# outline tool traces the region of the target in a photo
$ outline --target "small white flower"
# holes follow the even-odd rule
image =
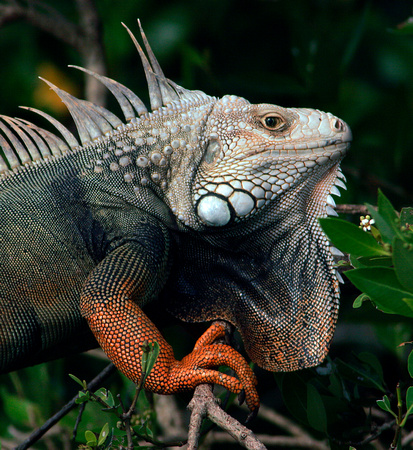
[[[372,219],[370,215],[365,215],[367,216],[360,216],[360,226],[358,226],[364,230],[362,231],[371,231],[371,227],[375,222],[373,218]]]

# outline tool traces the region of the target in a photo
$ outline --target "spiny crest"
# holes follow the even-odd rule
[[[6,176],[12,171],[16,171],[22,166],[45,160],[54,156],[59,156],[70,151],[75,151],[81,146],[87,145],[93,141],[123,127],[124,123],[114,114],[103,107],[88,101],[78,99],[54,85],[50,82],[41,78],[51,87],[66,105],[75,123],[81,143],[76,138],[65,126],[45,112],[33,108],[25,107],[21,108],[37,113],[47,119],[62,135],[63,140],[52,133],[24,120],[0,115],[0,128],[4,136],[0,135],[0,146],[5,157],[0,156],[0,176]],[[166,78],[150,46],[139,21],[141,35],[147,56],[130,30],[124,25],[136,47],[142,62],[148,85],[151,112],[155,113],[161,108],[175,101],[181,101],[190,100],[198,97],[197,93],[184,89]],[[76,66],[70,66],[85,72],[94,77],[107,87],[117,100],[127,123],[131,122],[149,113],[143,101],[129,89],[118,82],[84,68]]]

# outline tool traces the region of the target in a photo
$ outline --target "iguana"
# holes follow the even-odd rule
[[[268,104],[250,104],[246,99],[232,95],[216,98],[199,91],[186,90],[165,77],[141,29],[146,54],[128,29],[142,61],[149,88],[150,109],[128,88],[111,79],[78,67],[104,84],[119,102],[125,121],[101,106],[76,98],[46,81],[68,108],[74,120],[80,140],[54,118],[41,111],[28,108],[49,120],[61,136],[21,119],[1,116],[0,203],[0,366],[2,373],[92,347],[94,337],[119,370],[135,382],[140,379],[142,343],[158,341],[160,355],[144,386],[151,391],[167,395],[205,383],[216,383],[237,394],[244,391],[250,411],[256,411],[259,405],[255,376],[244,358],[229,345],[213,343],[225,334],[225,323],[234,324],[240,333],[248,356],[261,367],[271,371],[291,371],[320,364],[327,352],[336,322],[339,299],[338,276],[334,267],[334,250],[319,227],[318,218],[334,213],[332,194],[340,195],[337,187],[345,187],[339,165],[351,141],[350,127],[332,114],[304,108],[285,108]],[[142,309],[150,301],[184,321],[195,322],[218,320],[199,338],[192,353],[177,362],[172,349]],[[236,377],[217,372],[216,367],[224,365],[234,369]]]

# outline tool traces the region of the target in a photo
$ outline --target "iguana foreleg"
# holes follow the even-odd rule
[[[157,284],[157,276],[153,260],[146,250],[138,244],[129,242],[110,253],[93,271],[86,282],[81,297],[81,310],[97,340],[105,352],[123,374],[135,382],[139,381],[141,374],[142,343],[157,341],[160,347],[159,357],[144,386],[148,390],[162,394],[171,394],[193,388],[202,383],[218,384],[237,394],[244,390],[247,404],[253,412],[259,407],[259,398],[255,388],[256,379],[254,374],[243,357],[230,346],[222,344],[211,344],[215,339],[225,335],[225,326],[217,324],[212,325],[199,340],[195,346],[194,351],[179,361],[175,359],[172,348],[165,340],[155,326],[143,312],[139,305],[152,296]],[[236,372],[238,379],[210,369],[222,365],[228,366]]]

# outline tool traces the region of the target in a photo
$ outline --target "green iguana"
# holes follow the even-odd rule
[[[269,371],[291,371],[319,364],[326,355],[337,318],[339,289],[333,249],[320,228],[317,219],[334,212],[332,194],[340,195],[337,187],[345,187],[339,165],[352,139],[349,127],[335,116],[318,110],[249,103],[246,99],[230,95],[217,99],[199,91],[186,90],[165,77],[141,29],[146,54],[128,29],[142,60],[149,88],[150,112],[133,92],[118,82],[78,67],[103,83],[116,98],[126,119],[122,120],[101,106],[76,98],[47,82],[67,106],[76,125],[80,140],[48,114],[27,107],[46,118],[58,131],[61,137],[24,120],[1,116],[0,205],[0,370],[5,372],[91,347],[95,338],[114,364],[132,381],[140,380],[142,343],[156,341],[160,344],[160,354],[144,388],[165,395],[207,383],[217,383],[236,393],[245,392],[247,405],[255,412],[259,405],[255,376],[243,357],[229,345],[213,343],[226,332],[222,322],[215,322],[197,342],[193,351],[180,362],[174,358],[173,350],[141,309],[152,300],[184,321],[196,322],[222,319],[238,328],[250,359]],[[214,367],[224,365],[234,369],[237,378],[218,372]]]

